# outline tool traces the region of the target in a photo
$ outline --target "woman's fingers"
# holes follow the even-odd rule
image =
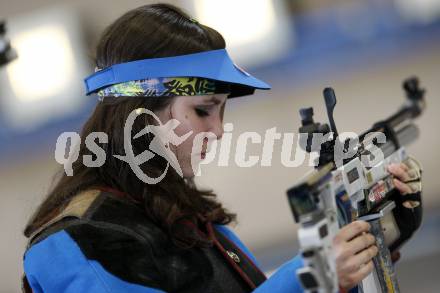
[[[345,242],[350,240],[361,234],[370,230],[370,224],[364,221],[357,220],[341,228],[339,232],[336,236],[334,240],[336,243]]]
[[[350,260],[347,261],[347,266],[353,268],[353,270],[359,269],[360,267],[369,262],[373,259],[372,258],[376,256],[378,252],[378,248],[374,245],[353,256]]]
[[[413,159],[411,160],[407,160],[406,165],[405,163],[397,164],[389,164],[388,169],[389,173],[397,177],[393,179],[394,186],[400,193],[403,197],[403,200],[405,200],[405,195],[410,194],[414,194],[421,191],[422,187],[420,179],[421,175],[421,167],[419,163]],[[414,201],[408,200],[403,202],[403,206],[407,208],[414,208],[420,205],[420,201]]]
[[[405,164],[404,163],[400,164],[401,166],[404,170],[405,171],[407,171],[405,172],[409,171],[409,167]]]
[[[367,262],[357,266],[356,265],[356,269],[353,269],[349,270],[348,268],[345,270],[340,270],[338,271],[338,275],[339,285],[343,288],[347,290],[348,290],[354,287],[362,281],[366,277],[371,273],[374,267],[373,261],[371,260]]]
[[[348,250],[353,254],[359,253],[368,247],[372,246],[375,242],[375,238],[372,234],[366,233],[363,234],[358,236],[351,240],[348,244],[349,245]]]
[[[333,243],[335,252],[337,273],[339,282],[342,288],[349,289],[355,286],[372,271],[373,265],[371,259],[377,254],[378,249],[375,245],[375,237],[368,232],[371,225],[364,221],[355,221],[343,227],[336,236]]]
[[[402,195],[411,194],[413,191],[409,185],[404,183],[397,179],[393,179],[393,182],[395,186],[399,191],[401,194]]]
[[[395,186],[399,191],[404,201],[405,199],[405,195],[414,193],[421,190],[417,190],[417,188],[411,188],[411,185],[404,183],[403,183],[397,179],[394,179],[393,182]],[[408,200],[403,202],[403,206],[407,208],[413,208],[417,207],[420,203],[421,202]]]
[[[403,164],[391,164],[388,166],[388,170],[389,172],[400,180],[404,182],[407,181],[411,179],[408,173],[408,167],[402,163]]]
[[[359,283],[369,275],[372,271],[374,267],[373,261],[371,259],[368,263],[360,267],[360,269],[354,273],[350,274],[348,279],[354,284],[358,284]]]
[[[364,259],[369,253],[373,253],[376,248],[369,249],[375,244],[375,240],[374,236],[368,233],[364,233],[358,236],[351,240],[347,242],[339,243],[335,243],[334,247],[335,249],[335,255],[337,262],[341,264],[341,269],[345,271],[348,269],[350,271],[357,270],[362,263],[366,263],[369,259],[367,259],[362,262],[358,263],[357,260],[360,259]],[[363,254],[360,256],[358,255]]]

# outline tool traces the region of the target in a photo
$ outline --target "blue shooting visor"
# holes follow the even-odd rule
[[[271,88],[268,84],[252,76],[234,64],[225,49],[218,49],[199,53],[170,57],[147,59],[116,64],[101,70],[85,78],[86,94],[89,95],[95,93],[99,90],[112,85],[132,81],[150,78],[165,77],[199,77],[229,83],[231,86],[230,98],[254,94],[255,89],[262,89],[267,90]]]

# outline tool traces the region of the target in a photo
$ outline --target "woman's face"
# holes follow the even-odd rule
[[[197,170],[197,166],[192,166],[192,162],[203,160],[206,154],[208,145],[207,139],[201,142],[193,139],[200,133],[205,132],[212,132],[216,137],[216,139],[220,139],[223,134],[223,117],[227,94],[218,94],[214,95],[194,96],[184,96],[174,98],[170,105],[163,109],[155,113],[164,125],[171,119],[177,119],[180,123],[174,130],[175,134],[180,137],[192,131],[192,134],[183,142],[177,146],[173,145],[170,146],[176,157],[185,178],[189,178],[194,176],[194,170]],[[201,151],[193,154],[193,147],[195,143],[202,143]],[[195,146],[194,149],[201,149]],[[191,159],[195,156],[195,160]]]

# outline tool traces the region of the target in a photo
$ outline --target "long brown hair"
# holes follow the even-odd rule
[[[215,199],[215,194],[211,191],[197,189],[193,182],[182,178],[171,167],[163,180],[159,184],[148,185],[138,179],[128,164],[112,156],[125,154],[123,128],[129,113],[138,108],[146,108],[152,111],[160,110],[169,105],[172,99],[163,97],[121,97],[116,99],[104,99],[96,107],[93,113],[84,126],[81,133],[80,158],[84,155],[94,155],[85,145],[85,138],[92,132],[105,132],[108,136],[108,143],[98,144],[106,151],[106,161],[102,167],[90,168],[83,165],[82,160],[78,160],[72,164],[73,176],[68,176],[63,172],[57,182],[31,218],[24,230],[24,235],[28,237],[64,207],[74,195],[83,190],[95,187],[104,186],[119,190],[140,201],[147,216],[170,235],[171,239],[180,246],[187,247],[207,244],[197,233],[186,233],[182,226],[183,219],[197,224],[200,218],[217,223],[226,224],[234,220],[235,215],[227,212]],[[180,55],[225,48],[225,41],[217,31],[193,21],[189,16],[176,7],[166,4],[145,5],[128,12],[119,18],[105,30],[97,47],[96,56],[96,67],[105,68],[114,64],[136,60]],[[163,172],[166,161],[157,156],[140,166],[145,173],[154,177]],[[149,135],[132,141],[134,154],[140,154],[152,140]],[[145,127],[146,123],[153,123],[139,117],[134,123],[132,133],[137,133]]]

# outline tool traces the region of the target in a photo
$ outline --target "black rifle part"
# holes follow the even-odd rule
[[[16,58],[17,56],[16,52],[12,48],[9,41],[5,37],[6,30],[6,26],[5,21],[0,20],[0,67],[7,64]]]
[[[362,145],[366,136],[373,132],[382,132],[389,141],[383,144],[378,145],[384,153],[385,157],[395,151],[401,146],[406,145],[413,141],[418,135],[418,129],[410,122],[422,113],[426,105],[424,97],[425,90],[420,88],[418,77],[412,77],[405,80],[402,86],[405,92],[407,100],[405,104],[394,114],[385,120],[374,123],[373,127],[368,130],[359,136],[359,145]],[[309,152],[317,151],[312,143],[313,134],[321,134],[325,135],[332,132],[333,136],[331,140],[322,142],[319,157],[319,162],[316,167],[318,168],[332,162],[335,162],[334,152],[336,139],[338,134],[333,115],[334,109],[337,101],[333,88],[325,88],[323,93],[325,100],[330,127],[328,124],[322,124],[313,120],[313,107],[300,109],[300,113],[302,126],[299,129],[300,134],[308,134],[307,143],[305,150]],[[344,160],[344,164],[354,158],[359,156],[365,152],[365,146],[359,148],[356,155],[349,159]],[[344,152],[348,151],[348,139],[344,143]]]

